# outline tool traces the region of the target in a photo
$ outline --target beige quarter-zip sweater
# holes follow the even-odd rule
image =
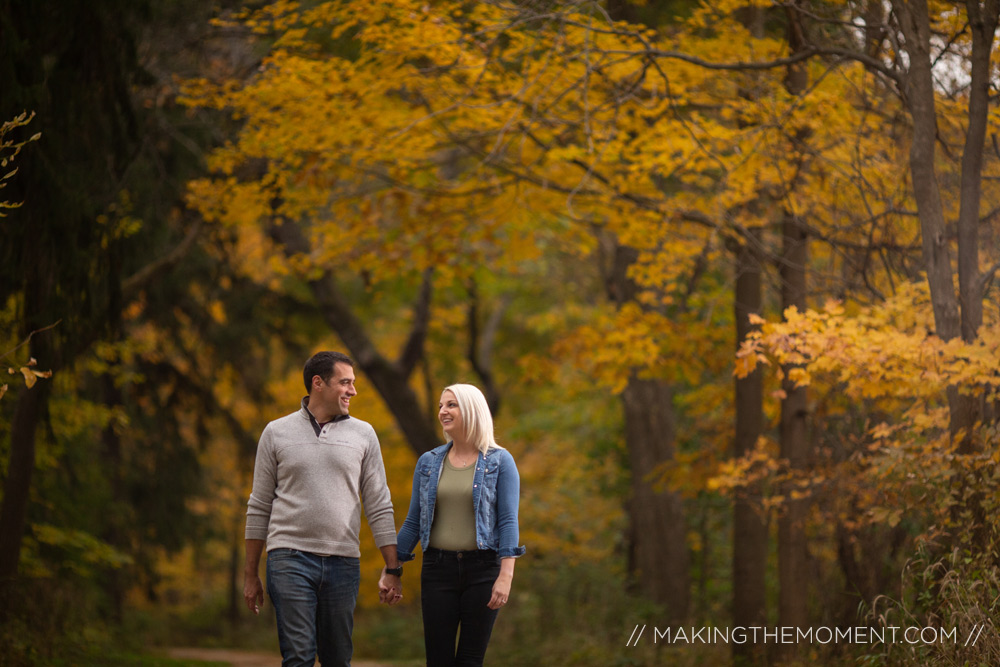
[[[266,540],[266,549],[292,548],[320,555],[360,557],[360,515],[362,504],[377,547],[397,543],[392,504],[377,435],[369,423],[350,417],[339,418],[320,427],[304,405],[299,411],[271,422],[264,429],[257,448],[252,491],[248,503],[245,538]]]

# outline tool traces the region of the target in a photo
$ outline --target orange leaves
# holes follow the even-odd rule
[[[19,371],[24,378],[25,383],[28,388],[33,387],[39,378],[52,378],[52,371],[40,371],[33,368],[38,362],[32,357],[26,366],[22,366],[16,370],[13,368],[8,369],[10,374],[15,374]]]
[[[241,84],[192,82],[188,87],[188,103],[225,107],[244,122],[237,141],[214,152],[209,162],[217,177],[192,183],[188,202],[206,217],[232,226],[242,238],[260,235],[248,230],[283,218],[306,228],[312,249],[284,263],[291,272],[307,277],[320,268],[346,266],[377,282],[435,265],[445,280],[461,261],[472,267],[490,260],[510,266],[538,257],[537,218],[527,219],[520,193],[502,188],[496,173],[480,168],[475,152],[490,149],[489,138],[458,149],[448,133],[481,133],[482,126],[506,122],[493,112],[501,106],[469,97],[468,76],[474,76],[483,59],[480,48],[457,30],[462,13],[457,5],[395,2],[366,3],[361,11],[347,3],[319,3],[303,10],[294,2],[281,2],[245,17],[251,28],[278,32],[281,36],[255,79]],[[274,273],[274,262],[250,251],[258,274]],[[315,33],[316,28],[332,29],[336,44],[322,46]],[[478,80],[485,85],[503,71]],[[488,87],[474,94],[490,96]]]
[[[736,378],[744,378],[751,374],[756,368],[759,355],[754,354],[741,350],[737,355],[735,359],[734,369],[733,373]]]
[[[39,371],[34,368],[37,364],[37,360],[33,357],[17,368],[9,367],[8,372],[12,375],[21,374],[28,389],[32,388],[40,378],[52,378],[52,371]],[[11,349],[4,353],[0,354],[0,357],[13,361],[15,352],[27,344],[35,334],[41,333],[57,326],[61,320],[53,324],[30,333],[26,339]],[[0,398],[2,398],[9,389],[7,383],[0,385]]]
[[[715,338],[711,329],[697,322],[680,322],[657,313],[643,310],[637,303],[628,303],[614,313],[594,314],[592,323],[581,325],[564,336],[553,346],[553,354],[567,361],[616,394],[623,390],[632,372],[643,378],[655,377],[695,384],[703,371],[706,358],[710,357]],[[691,346],[705,345],[704,355],[692,353]]]
[[[744,344],[736,359],[741,373],[763,358],[781,373],[789,364],[788,379],[799,385],[810,384],[816,413],[824,413],[828,429],[837,425],[837,409],[868,420],[845,432],[821,437],[846,450],[827,477],[844,488],[845,498],[854,498],[855,508],[865,508],[865,520],[895,527],[906,515],[900,507],[918,497],[947,495],[949,479],[965,462],[955,457],[955,435],[949,432],[948,387],[994,400],[1000,390],[1000,332],[995,321],[984,323],[980,337],[971,344],[957,339],[946,343],[928,333],[927,324],[932,318],[924,284],[903,285],[894,297],[879,305],[861,308],[831,302],[822,311],[788,311],[784,322],[767,322]],[[751,474],[750,460],[734,462],[731,470],[723,469],[715,483],[721,489]],[[977,425],[977,438],[995,441],[995,435]],[[921,508],[929,513],[939,511],[935,505]]]
[[[902,518],[903,512],[902,508],[876,507],[870,510],[869,515],[874,523],[883,523],[891,527],[897,526]]]
[[[764,363],[779,377],[799,386],[809,385],[809,413],[819,430],[813,436],[816,449],[804,466],[795,470],[760,442],[751,454],[718,467],[707,488],[735,495],[752,488],[763,511],[780,511],[785,502],[805,494],[820,494],[823,500],[816,507],[852,530],[871,523],[894,527],[908,520],[950,525],[952,479],[963,470],[980,468],[987,457],[962,457],[955,448],[961,435],[949,431],[948,387],[994,401],[1000,390],[1000,331],[994,312],[973,344],[956,339],[946,343],[928,332],[933,318],[924,282],[900,286],[893,298],[868,308],[833,301],[820,310],[786,311],[783,321],[768,322],[754,316],[751,323],[759,327],[739,349],[735,362],[737,375],[744,376]],[[996,450],[996,428],[976,424],[975,438],[991,453]],[[784,392],[776,392],[775,399],[784,398]]]
[[[8,369],[9,374],[14,375],[19,373],[23,376],[26,387],[30,389],[35,385],[39,378],[52,378],[52,371],[41,371],[31,368],[36,365],[36,361],[33,357],[27,364],[17,369],[13,368]],[[0,397],[1,399],[8,389],[7,383],[0,386]]]
[[[843,306],[830,304],[822,311],[812,311],[802,314],[788,314],[785,322],[765,324],[760,335],[747,342],[740,354],[745,357],[754,354],[767,354],[777,364],[804,364],[801,368],[794,369],[790,378],[798,384],[808,384],[820,375],[825,383],[836,382],[849,396],[866,399],[909,399],[935,402],[942,400],[944,388],[949,385],[1000,387],[1000,379],[995,372],[1000,354],[1000,340],[986,326],[980,339],[970,345],[958,339],[945,343],[927,332],[923,325],[930,317],[928,305],[916,290],[902,290],[899,295],[884,305],[865,309],[854,315],[846,315]],[[904,315],[902,306],[908,302],[913,313]]]

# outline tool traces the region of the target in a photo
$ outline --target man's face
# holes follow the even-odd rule
[[[325,408],[333,415],[349,415],[350,399],[357,394],[355,387],[355,375],[352,367],[344,363],[335,363],[333,376],[325,383],[320,380],[314,379],[314,385],[311,400],[318,399]]]

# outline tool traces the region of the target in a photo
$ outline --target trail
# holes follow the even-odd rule
[[[227,663],[232,667],[274,667],[280,665],[281,661],[280,655],[276,653],[243,651],[230,649],[180,648],[172,648],[167,650],[167,656],[176,659],[196,660]],[[363,660],[354,660],[351,667],[390,667],[389,664]]]

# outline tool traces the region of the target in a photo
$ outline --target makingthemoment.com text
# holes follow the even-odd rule
[[[683,627],[651,628],[652,632],[647,634],[647,625],[636,624],[626,646],[638,646],[644,635],[655,644],[707,644],[730,643],[737,644],[754,643],[774,644],[805,643],[829,644],[834,643],[870,644],[905,643],[909,644],[960,643],[963,639],[966,646],[975,643],[985,626],[974,626],[968,637],[960,637],[956,627],[946,628],[932,626],[836,627],[823,626],[806,628],[774,626],[739,626],[731,628],[706,626],[700,627]]]

